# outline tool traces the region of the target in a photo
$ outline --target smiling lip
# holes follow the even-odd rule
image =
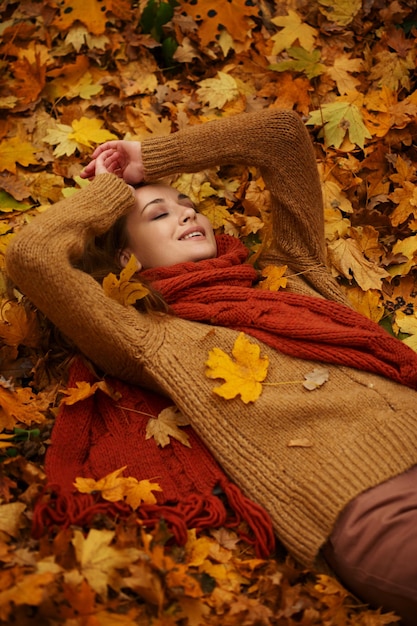
[[[205,231],[203,228],[198,226],[195,226],[190,228],[183,233],[179,239],[179,240],[183,240],[189,235],[194,234],[192,233],[197,233],[201,236],[205,237]],[[195,237],[191,237],[189,239],[191,240]]]

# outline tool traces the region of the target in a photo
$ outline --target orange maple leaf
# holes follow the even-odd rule
[[[287,284],[287,279],[284,275],[287,269],[287,265],[279,267],[272,265],[268,265],[263,268],[261,274],[265,279],[259,283],[259,288],[264,290],[277,291],[281,288],[285,288]]]
[[[115,16],[129,20],[132,16],[132,11],[131,4],[126,0],[106,0],[105,4],[98,0],[64,0],[53,2],[60,10],[60,15],[55,18],[54,25],[63,30],[69,29],[77,20],[84,24],[92,34],[97,35],[103,34],[106,30],[106,26],[108,18],[107,13],[111,11]]]
[[[65,394],[67,397],[62,398],[60,404],[63,405],[72,405],[89,397],[95,394],[97,390],[100,390],[110,397],[114,400],[119,400],[121,396],[120,392],[115,392],[107,383],[107,382],[103,380],[97,382],[92,385],[84,381],[76,381],[76,387],[73,387],[61,390],[61,393]]]
[[[234,40],[239,41],[245,41],[247,34],[253,27],[255,22],[250,18],[259,16],[259,8],[247,4],[245,0],[234,0],[227,2],[214,4],[212,0],[198,0],[198,2],[192,3],[185,0],[181,3],[182,11],[197,21],[201,21],[198,30],[198,34],[203,48],[211,42],[216,41],[220,31],[220,25],[227,30]]]

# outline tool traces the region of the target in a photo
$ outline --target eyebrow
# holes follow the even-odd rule
[[[166,200],[163,198],[155,198],[147,203],[143,208],[141,213],[143,214],[143,213],[147,207],[153,204],[156,204],[164,202]],[[192,200],[185,194],[179,193],[177,197],[177,200]]]

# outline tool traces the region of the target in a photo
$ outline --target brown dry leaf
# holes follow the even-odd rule
[[[0,505],[0,532],[4,532],[12,537],[17,537],[19,533],[20,523],[20,517],[24,510],[27,508],[25,504],[20,502],[12,502],[10,503]]]
[[[190,425],[190,423],[176,406],[172,406],[166,408],[161,411],[156,419],[152,418],[148,421],[146,428],[146,440],[153,437],[158,446],[164,447],[170,444],[170,437],[172,437],[187,447],[191,447],[188,436],[185,432],[181,431],[178,427]]]
[[[373,262],[367,260],[364,256],[359,244],[351,237],[346,239],[339,239],[328,244],[329,257],[334,268],[343,276],[349,279],[354,278],[362,290],[374,289],[381,290],[381,280],[389,276],[388,272]]]
[[[226,381],[220,386],[213,389],[214,393],[226,399],[232,399],[239,395],[244,403],[254,402],[262,392],[262,382],[266,379],[269,363],[268,356],[261,357],[259,345],[252,342],[241,332],[235,342],[232,352],[233,359],[222,350],[214,347],[209,353],[209,357],[206,363],[206,377],[214,379],[221,378]]]
[[[92,384],[82,381],[76,381],[76,387],[61,389],[61,393],[65,394],[67,397],[62,398],[60,402],[61,405],[71,405],[84,400],[93,395],[99,390],[101,391],[116,401],[120,399],[122,395],[118,392],[115,392],[105,380],[102,380]]]
[[[14,347],[21,345],[25,345],[29,347],[38,347],[40,336],[40,331],[37,320],[36,315],[34,311],[26,311],[23,305],[13,301],[10,301],[3,304],[0,308],[0,336],[7,345]]]
[[[55,579],[55,574],[50,572],[37,573],[21,575],[14,585],[7,589],[0,591],[0,620],[9,623],[8,619],[13,610],[13,606],[22,606],[26,605],[32,607],[40,605],[48,593],[47,589]]]

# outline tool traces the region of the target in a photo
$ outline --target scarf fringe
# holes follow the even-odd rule
[[[74,526],[89,527],[97,515],[105,515],[113,519],[123,520],[135,515],[138,523],[151,530],[155,528],[161,520],[165,521],[169,530],[177,544],[182,546],[187,542],[189,530],[213,529],[223,527],[234,530],[241,539],[253,546],[258,558],[267,558],[275,550],[275,539],[269,515],[261,507],[244,496],[240,489],[228,481],[224,479],[220,486],[227,500],[226,507],[220,496],[215,495],[203,496],[199,494],[192,494],[182,501],[170,504],[141,505],[136,512],[127,503],[107,501],[96,495],[86,494],[64,490],[57,485],[50,485],[46,487],[34,507],[32,523],[32,536],[39,540],[45,533]]]

